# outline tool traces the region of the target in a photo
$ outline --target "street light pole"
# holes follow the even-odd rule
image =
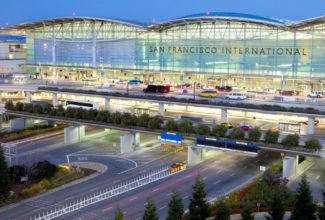
[[[195,101],[195,94],[196,90],[195,92],[196,86],[196,82],[194,82],[193,85],[194,85],[193,88],[193,98]]]

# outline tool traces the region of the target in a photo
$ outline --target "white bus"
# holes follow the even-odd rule
[[[70,108],[68,107],[75,108],[80,108],[88,110],[90,109],[94,109],[99,110],[99,104],[95,102],[86,101],[72,100],[67,100],[66,103],[65,108]]]

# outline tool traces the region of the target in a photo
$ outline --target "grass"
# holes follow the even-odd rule
[[[63,185],[65,184],[81,178],[89,174],[89,170],[88,173],[81,169],[77,168],[72,168],[65,166],[58,166],[58,170],[56,172],[53,176],[53,177],[47,179],[43,179],[38,182],[34,183],[31,187],[24,189],[20,194],[20,196],[24,198],[29,197],[35,196],[36,194],[43,193],[47,191]]]

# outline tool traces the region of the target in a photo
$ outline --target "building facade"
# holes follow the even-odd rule
[[[212,13],[208,14],[197,14],[155,24],[143,24],[121,20],[89,18],[72,18],[52,19],[16,25],[13,29],[24,29],[27,37],[27,67],[32,71],[41,72],[52,76],[78,79],[90,77],[95,77],[99,79],[112,78],[137,78],[150,81],[172,82],[193,81],[208,84],[212,82],[223,84],[227,81],[233,84],[245,83],[255,87],[266,83],[273,87],[279,87],[285,84],[289,87],[310,86],[322,86],[325,79],[325,17],[316,18],[298,22],[291,22],[245,14],[231,13]]]
[[[24,36],[6,35],[0,35],[0,77],[5,77],[14,74],[18,74],[23,73],[23,67],[26,63],[26,49],[25,38]]]

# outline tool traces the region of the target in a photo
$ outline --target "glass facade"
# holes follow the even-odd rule
[[[144,27],[111,21],[78,21],[57,23],[27,30],[27,63],[31,65],[45,65],[58,67],[123,69],[141,71],[202,73],[241,76],[263,76],[299,78],[325,78],[325,22],[320,22],[304,26],[265,23],[242,19],[232,20],[215,17],[208,19],[184,19],[184,22],[175,22],[163,23]]]

